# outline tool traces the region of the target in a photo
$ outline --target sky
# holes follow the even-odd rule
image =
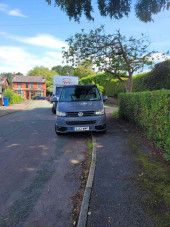
[[[62,65],[62,47],[67,47],[66,39],[83,29],[88,32],[90,29],[94,29],[103,24],[105,25],[105,30],[107,34],[112,34],[115,30],[120,29],[120,32],[128,37],[133,36],[137,38],[143,33],[147,35],[151,41],[150,50],[155,50],[161,53],[170,50],[170,11],[165,10],[158,14],[153,16],[154,22],[145,23],[138,20],[132,10],[128,18],[126,17],[120,20],[111,19],[107,17],[101,17],[95,4],[96,0],[94,2],[94,11],[93,15],[96,20],[89,22],[84,16],[80,19],[80,23],[70,20],[66,14],[53,4],[50,7],[45,0],[0,0],[0,73],[7,72],[15,73],[20,72],[26,75],[32,69],[37,66],[41,66],[48,67],[50,70],[53,66]]]

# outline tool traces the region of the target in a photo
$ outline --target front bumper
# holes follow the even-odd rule
[[[87,132],[88,131],[92,132],[93,131],[105,131],[106,129],[106,114],[98,116],[82,117],[56,117],[56,124],[55,126],[56,132],[62,133],[73,132],[78,132],[76,131],[75,131],[75,127],[89,127],[89,130],[83,130]]]

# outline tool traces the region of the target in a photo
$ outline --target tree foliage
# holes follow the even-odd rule
[[[127,92],[132,92],[133,81],[132,79],[133,73],[139,70],[142,70],[145,64],[151,64],[151,58],[148,57],[155,52],[148,52],[147,49],[150,44],[148,38],[143,35],[137,39],[133,37],[127,38],[118,31],[111,35],[106,35],[104,31],[104,27],[102,26],[95,30],[91,30],[87,35],[82,29],[82,33],[78,33],[66,40],[69,46],[69,50],[63,51],[63,56],[65,57],[67,62],[72,62],[73,65],[76,65],[79,61],[84,59],[88,59],[94,63],[98,67],[100,71],[103,71],[109,73],[114,77],[120,80],[124,85]],[[123,78],[127,78],[129,80],[123,80]]]
[[[21,72],[17,72],[16,75],[20,76],[24,76],[23,75]]]
[[[134,5],[136,16],[136,17],[142,21],[147,22],[151,21],[152,19],[152,15],[158,13],[162,10],[166,9],[168,10],[170,6],[170,4],[169,0],[139,0],[135,3],[131,0],[97,0],[97,3],[100,14],[105,17],[108,16],[115,19],[120,19],[125,16],[128,16]],[[68,15],[70,19],[74,19],[75,21],[79,21],[82,15],[84,14],[88,20],[94,20],[93,15],[92,17],[92,12],[94,12],[94,8],[92,4],[92,0],[71,0],[73,1],[67,0],[54,0],[55,4],[55,6],[57,6],[62,10]],[[46,0],[50,6],[52,1],[50,0]]]
[[[74,69],[73,74],[72,72],[72,76],[80,77],[78,78],[81,79],[81,78],[91,76],[97,74],[93,71],[92,66],[93,66],[92,62],[85,60],[83,62],[79,62],[78,65],[78,67]]]
[[[37,66],[35,67],[31,70],[28,72],[28,76],[44,76],[46,78],[46,82],[47,92],[49,92],[50,88],[54,87],[53,86],[53,77],[54,75],[58,75],[56,71],[52,70],[49,70],[48,68],[41,66],[39,67]]]
[[[169,10],[170,6],[170,1],[168,0],[138,0],[135,6],[135,10],[137,18],[144,22],[149,22],[153,20],[152,17],[153,14],[157,14],[158,13],[162,11],[160,10],[165,10],[165,9]]]
[[[52,69],[53,70],[57,72],[59,74],[57,75],[67,76],[71,76],[73,72],[74,68],[71,66],[65,65],[67,66],[56,65],[58,66],[53,66]]]

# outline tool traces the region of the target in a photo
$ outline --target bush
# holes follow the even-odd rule
[[[99,85],[97,86],[102,86],[104,89],[103,93],[104,93],[108,96],[117,98],[118,93],[126,92],[125,91],[125,89],[121,82],[117,79],[112,79],[112,76],[110,74],[106,73],[102,73],[94,76],[91,76],[85,77],[79,80],[79,83],[84,85],[89,84],[94,84],[92,83]]]
[[[23,101],[23,99],[20,95],[16,95],[14,92],[14,90],[10,89],[9,89],[5,90],[5,92],[3,94],[4,97],[8,97],[9,99],[9,105],[19,103],[22,101]]]
[[[156,64],[153,70],[147,73],[141,74],[139,74],[134,77],[133,78],[133,92],[148,91],[164,89],[170,89],[170,60],[169,60]]]
[[[162,149],[166,152],[166,156],[170,158],[170,153],[167,152],[170,147],[170,112],[169,114],[170,106],[170,90],[161,90],[159,91],[147,92],[133,93],[119,94],[119,115],[121,118],[129,120],[131,122],[135,123],[139,126],[145,131],[148,138],[155,143],[158,147]]]
[[[119,110],[114,110],[112,114],[115,118],[119,118]]]

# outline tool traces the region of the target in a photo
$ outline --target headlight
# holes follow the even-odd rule
[[[103,115],[105,112],[103,108],[102,110],[97,111],[96,110],[95,115]]]
[[[66,113],[64,112],[57,111],[56,114],[57,116],[64,117],[66,116]]]

